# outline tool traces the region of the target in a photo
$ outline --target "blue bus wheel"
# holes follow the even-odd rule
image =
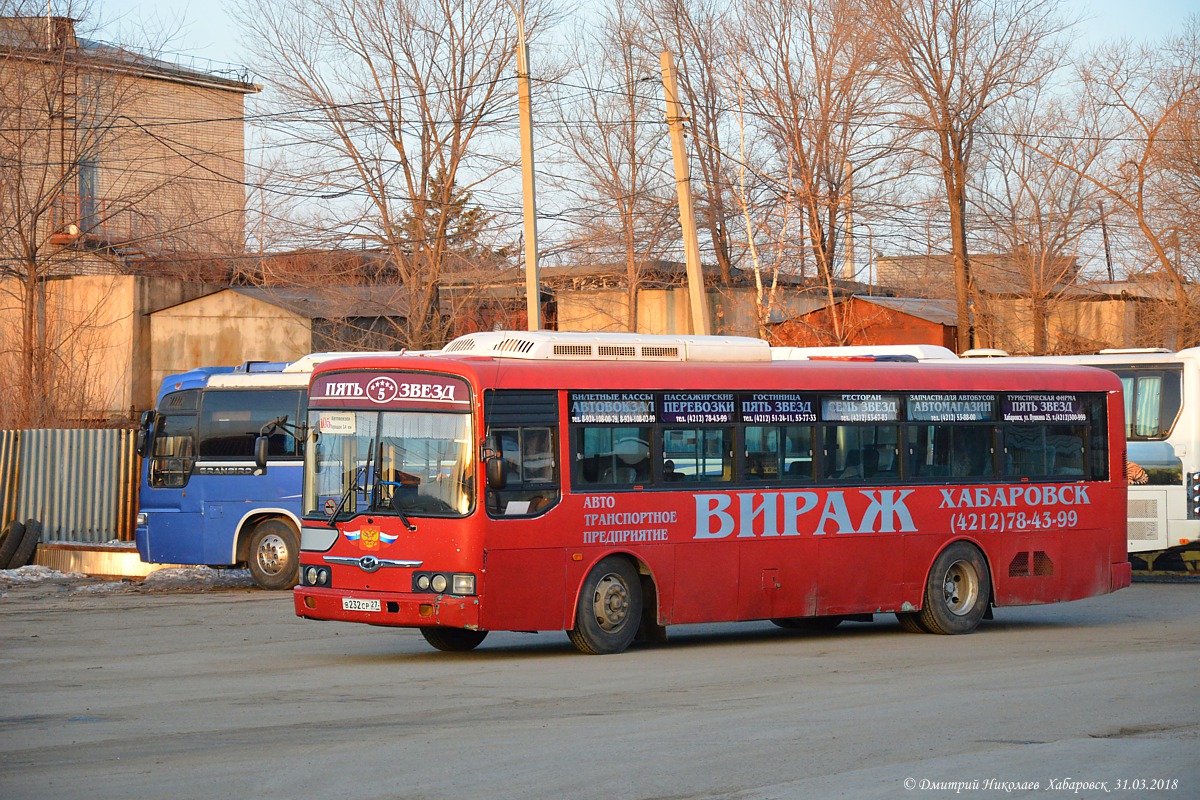
[[[263,588],[271,590],[290,589],[298,583],[299,545],[296,533],[290,524],[278,519],[269,519],[257,525],[252,533],[247,554],[247,564],[254,581]]]

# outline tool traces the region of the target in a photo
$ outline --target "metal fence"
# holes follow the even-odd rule
[[[135,531],[140,460],[135,451],[136,431],[117,429],[40,429],[0,431],[0,488],[3,492],[1,525],[15,519],[37,519],[43,524],[43,542],[104,543],[114,540],[133,541]]]

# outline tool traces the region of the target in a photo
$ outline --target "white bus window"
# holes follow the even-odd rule
[[[746,460],[744,479],[750,481],[813,481],[813,426],[761,426],[749,425],[744,429],[745,455]]]
[[[1181,387],[1182,373],[1177,370],[1153,369],[1117,370],[1123,386],[1127,437],[1132,440],[1156,440],[1165,438],[1170,432],[1181,409]]]
[[[899,425],[831,425],[824,428],[824,478],[836,481],[861,481],[865,479],[887,480],[898,478],[898,457]]]
[[[644,426],[588,426],[575,429],[576,480],[583,485],[621,485],[630,486],[650,481],[650,445],[652,428]]]
[[[673,462],[674,473],[679,477],[671,479],[692,482],[721,482],[733,480],[732,460],[732,430],[727,428],[665,429],[663,436],[663,458]]]

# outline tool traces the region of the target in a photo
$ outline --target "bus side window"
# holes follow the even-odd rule
[[[491,501],[488,511],[501,516],[523,516],[540,514],[557,504],[560,497],[555,429],[549,427],[529,426],[492,430],[492,439],[500,457],[507,461],[507,484],[502,491],[489,490]]]
[[[755,482],[777,481],[796,482],[813,480],[813,428],[809,426],[765,426],[749,425],[744,429],[745,461],[743,480]]]
[[[179,488],[187,485],[195,460],[195,435],[196,419],[195,415],[164,415],[159,418],[158,428],[153,439],[153,449],[150,460],[148,481],[150,486],[166,488]]]
[[[675,474],[680,475],[677,480],[687,482],[724,482],[733,480],[732,430],[727,428],[671,428],[663,432],[663,458],[673,461]],[[762,463],[760,470],[767,467]]]
[[[650,478],[651,428],[642,426],[582,426],[575,429],[574,449],[575,465],[574,479],[582,486],[632,486],[648,482]]]

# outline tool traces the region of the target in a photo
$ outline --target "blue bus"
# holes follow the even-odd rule
[[[355,354],[311,354],[291,363],[249,362],[237,367],[205,367],[165,378],[154,409],[143,413],[137,451],[143,456],[136,541],[141,560],[146,563],[248,567],[255,582],[266,589],[286,589],[297,583],[303,441],[295,426],[304,421],[309,380],[314,364],[332,357]],[[263,473],[255,467],[255,441],[268,425],[268,469]]]

